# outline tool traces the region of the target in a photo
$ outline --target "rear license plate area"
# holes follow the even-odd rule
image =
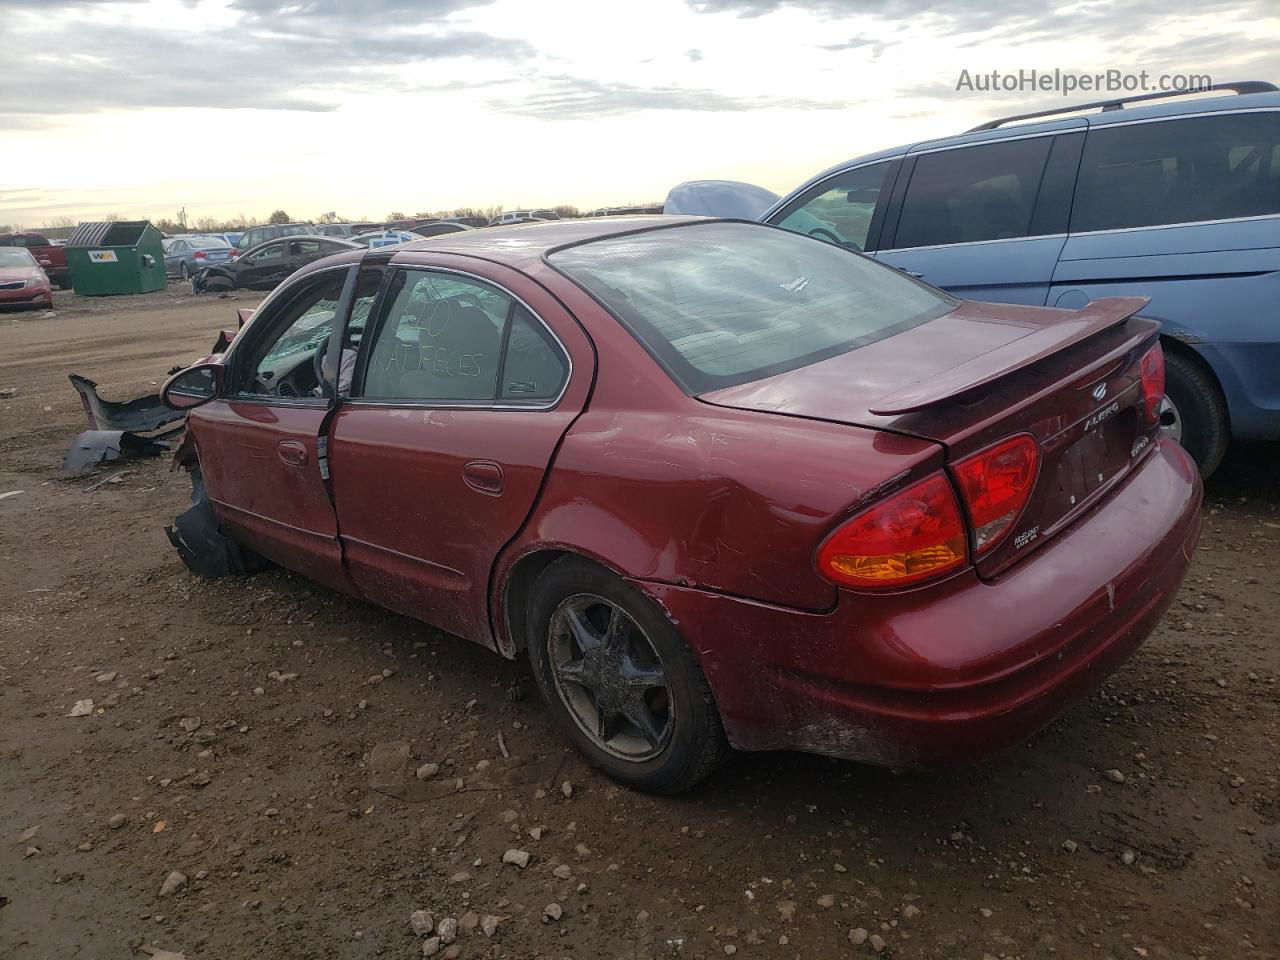
[[[1132,407],[1127,407],[1095,425],[1088,420],[1080,436],[1063,450],[1056,464],[1054,482],[1058,519],[1063,519],[1076,511],[1128,469],[1134,444],[1137,411]]]

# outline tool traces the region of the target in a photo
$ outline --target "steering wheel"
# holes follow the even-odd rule
[[[329,353],[329,338],[325,337],[316,348],[316,352],[311,357],[311,370],[315,372],[316,378],[316,388],[324,384],[324,361],[325,353]]]
[[[843,240],[830,230],[822,227],[814,227],[808,231],[808,236],[824,239],[828,239],[835,244],[859,252],[863,252],[863,248],[855,242]]]
[[[327,336],[316,349],[313,355],[313,369],[316,385],[320,386],[324,383],[323,370],[324,360],[329,344],[329,339]]]

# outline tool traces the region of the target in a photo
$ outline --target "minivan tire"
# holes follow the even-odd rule
[[[552,563],[537,579],[527,613],[528,652],[536,683],[557,727],[587,761],[626,787],[655,794],[669,795],[686,791],[713,773],[731,752],[710,687],[694,655],[675,628],[652,601],[611,572],[581,558],[569,556]],[[552,618],[559,609],[584,597],[600,600],[602,606],[622,610],[634,625],[633,642],[646,642],[657,657],[666,679],[668,729],[658,753],[635,760],[616,755],[583,730],[552,669],[556,654]]]
[[[1182,422],[1181,444],[1195,461],[1203,478],[1207,479],[1219,466],[1226,452],[1230,439],[1228,415],[1225,400],[1216,382],[1200,363],[1179,353],[1165,349],[1165,381],[1166,395],[1175,407]]]

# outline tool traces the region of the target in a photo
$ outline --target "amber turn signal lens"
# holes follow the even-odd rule
[[[817,560],[818,571],[837,585],[876,589],[897,588],[920,582],[961,566],[966,562],[967,538],[963,520],[951,486],[942,473],[935,474],[857,515],[836,529],[819,548]]]

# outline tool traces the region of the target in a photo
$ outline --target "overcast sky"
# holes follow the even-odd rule
[[[1020,0],[185,0],[0,0],[0,139],[0,221],[35,227],[55,217],[148,216],[264,216],[277,206],[302,219],[333,209],[350,218],[462,206],[606,205],[661,199],[674,183],[695,178],[745,179],[782,193],[821,168],[858,154],[966,129],[982,119],[1064,102],[1053,94],[955,92],[959,74],[1023,68],[1208,73],[1217,81],[1280,78],[1280,3],[1275,0],[1143,0],[1046,5]]]

